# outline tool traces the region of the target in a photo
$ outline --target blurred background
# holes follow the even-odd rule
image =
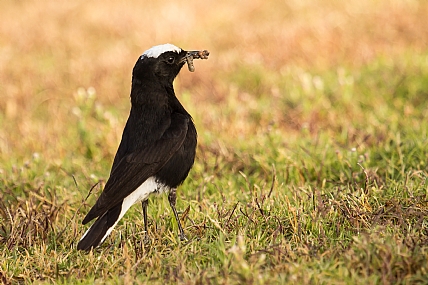
[[[186,49],[208,49],[211,53],[210,60],[196,62],[196,73],[182,71],[176,83],[176,92],[193,115],[200,131],[202,143],[213,137],[227,138],[227,134],[244,139],[271,125],[291,132],[304,126],[310,126],[311,130],[336,124],[336,116],[320,115],[320,110],[308,111],[299,104],[300,97],[286,85],[290,80],[299,84],[304,88],[323,88],[321,79],[307,74],[330,70],[347,82],[346,68],[357,68],[381,57],[392,65],[395,58],[403,54],[426,53],[428,37],[428,4],[424,1],[411,0],[359,1],[278,1],[129,1],[124,2],[114,1],[15,1],[3,0],[0,16],[0,155],[2,160],[27,157],[37,152],[50,159],[60,159],[71,146],[70,136],[76,135],[72,130],[81,122],[85,106],[90,103],[102,120],[110,122],[103,139],[109,156],[115,151],[129,110],[129,96],[132,68],[138,57],[151,46],[169,42]]]

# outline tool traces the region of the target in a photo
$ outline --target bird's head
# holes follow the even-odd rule
[[[154,80],[153,76],[160,81],[167,84],[171,84],[180,71],[186,62],[187,63],[190,71],[194,71],[193,59],[208,59],[209,51],[186,51],[171,44],[164,44],[155,46],[145,51],[140,57],[134,67],[133,74],[134,78],[142,81],[147,80]]]

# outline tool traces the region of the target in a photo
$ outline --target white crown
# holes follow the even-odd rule
[[[171,51],[178,53],[179,53],[183,50],[182,49],[171,44],[168,43],[166,44],[154,46],[144,52],[141,57],[147,57],[158,58],[159,56],[160,55],[164,53],[164,52]]]

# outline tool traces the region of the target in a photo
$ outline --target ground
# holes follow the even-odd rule
[[[428,2],[420,0],[340,1],[333,0],[281,1],[155,1],[100,2],[92,1],[21,1],[3,0],[0,16],[0,281],[6,284],[54,283],[219,284],[428,284],[428,105]],[[179,242],[177,226],[165,196],[153,197],[149,204],[149,243],[144,243],[143,220],[140,206],[133,206],[101,247],[88,254],[76,250],[77,241],[86,229],[80,222],[103,189],[129,110],[129,96],[132,68],[141,53],[152,46],[166,41],[187,49],[207,49],[211,53],[208,61],[195,61],[195,73],[182,70],[175,83],[176,93],[195,121],[200,136],[196,163],[184,184],[179,188],[177,205],[190,242]]]

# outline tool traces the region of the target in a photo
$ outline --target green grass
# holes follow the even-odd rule
[[[1,196],[1,276],[4,282],[32,282],[36,280],[64,283],[111,283],[136,282],[203,284],[411,284],[428,282],[427,262],[428,250],[428,196],[427,191],[428,125],[426,104],[422,98],[427,98],[428,68],[426,55],[404,55],[399,59],[386,61],[381,58],[358,68],[330,69],[312,74],[289,70],[280,75],[266,70],[247,75],[244,68],[241,76],[260,77],[257,89],[267,91],[248,96],[255,104],[242,120],[253,126],[254,132],[243,137],[229,139],[226,128],[200,129],[203,111],[192,105],[190,97],[184,96],[183,101],[193,112],[201,137],[196,164],[189,177],[179,190],[178,208],[191,208],[184,220],[190,243],[178,242],[177,227],[165,197],[152,198],[149,207],[151,244],[143,244],[141,208],[134,206],[102,247],[89,254],[76,251],[75,246],[84,229],[79,223],[101,190],[108,172],[114,150],[102,147],[113,121],[124,119],[97,104],[96,94],[82,91],[76,98],[70,125],[57,143],[64,146],[61,161],[53,162],[45,160],[42,153],[26,157],[13,156],[10,162],[2,161]],[[232,92],[223,106],[213,106],[212,112],[231,118],[239,115],[243,104]],[[271,99],[266,82],[278,82],[278,93],[286,95]],[[292,125],[286,121],[298,117],[300,121]],[[88,190],[98,182],[87,200]]]
[[[287,2],[273,1],[271,6],[252,0],[244,5],[221,0],[207,9],[205,2],[193,2],[191,7],[163,1],[148,7],[131,0],[128,5],[91,2],[53,2],[46,6],[34,1],[19,3],[7,0],[0,12],[0,93],[5,95],[0,102],[0,283],[15,284],[339,284],[428,284],[428,61],[426,13],[428,6],[424,1],[367,1],[353,2],[327,1]],[[88,254],[76,250],[77,242],[87,227],[80,223],[103,189],[129,110],[129,88],[132,66],[144,47],[171,41],[186,47],[207,49],[212,52],[208,61],[196,62],[196,73],[181,72],[176,82],[176,93],[193,117],[200,136],[196,161],[188,178],[179,189],[177,205],[189,242],[179,242],[177,224],[165,196],[151,197],[148,210],[150,243],[144,243],[142,208],[137,205],[130,210],[101,247]],[[152,28],[150,33],[141,33],[141,26]]]

